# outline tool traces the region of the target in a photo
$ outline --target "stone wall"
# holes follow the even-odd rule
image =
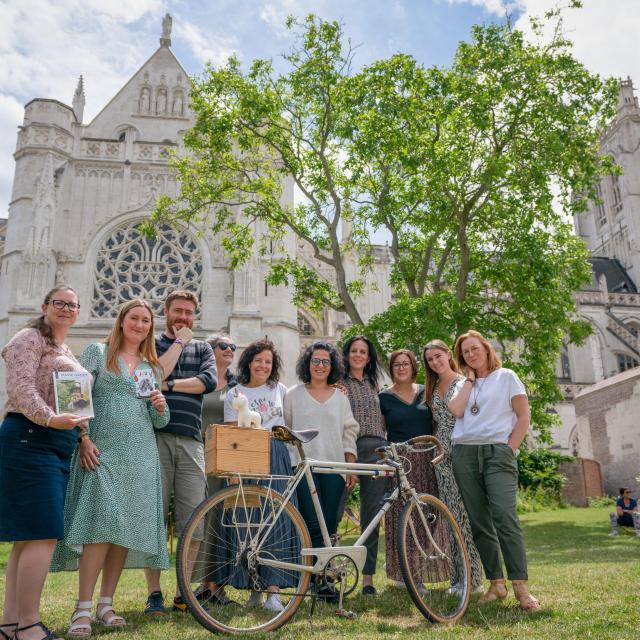
[[[571,462],[563,462],[560,466],[559,471],[565,476],[566,481],[561,493],[565,502],[574,506],[588,506],[588,498],[599,497],[604,495],[603,481],[600,464],[596,461],[582,458],[579,458]]]
[[[583,457],[590,458],[599,462],[601,466],[605,492],[610,495],[617,495],[619,487],[628,486],[635,490],[637,486],[636,479],[640,474],[640,422],[638,418],[640,411],[640,368],[635,368],[599,382],[579,393],[575,398],[576,416],[576,426],[578,437],[578,454]]]

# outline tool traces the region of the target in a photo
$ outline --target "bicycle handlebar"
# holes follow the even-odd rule
[[[412,448],[416,445],[423,444],[432,444],[438,453],[431,461],[434,466],[442,462],[445,455],[443,447],[439,440],[435,436],[427,435],[421,435],[402,443],[398,443],[394,446],[399,449],[406,448]],[[375,451],[380,458],[386,458],[390,448],[388,445],[386,446],[376,448]]]

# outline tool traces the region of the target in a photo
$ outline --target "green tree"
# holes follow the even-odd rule
[[[288,70],[278,74],[269,60],[255,60],[246,73],[234,57],[218,70],[210,67],[191,86],[196,122],[183,141],[189,154],[173,159],[182,185],[178,199],[160,198],[153,221],[207,222],[220,236],[234,266],[247,259],[255,242],[263,253],[275,243],[269,278],[272,284],[291,283],[296,303],[317,311],[326,306],[346,313],[354,325],[365,324],[356,305],[373,262],[371,233],[383,229],[390,239],[394,302],[386,312],[371,319],[365,328],[385,350],[407,345],[417,350],[429,338],[449,339],[472,326],[501,343],[505,360],[520,372],[531,392],[535,425],[544,433],[553,419],[545,408],[559,397],[553,370],[563,337],[579,341],[589,329],[574,317],[572,293],[590,278],[584,244],[572,234],[569,216],[584,209],[599,175],[612,170],[609,159],[598,156],[599,133],[614,114],[616,84],[589,73],[573,56],[559,28],[548,42],[528,43],[523,34],[507,25],[474,26],[469,42],[460,43],[450,68],[426,68],[410,56],[398,54],[353,72],[353,52],[339,24],[308,16],[302,23],[290,18],[287,26],[297,31],[296,45],[284,57]],[[287,233],[307,241],[323,268],[321,272],[279,249]],[[284,182],[290,178],[304,197],[304,203],[292,208],[282,196]],[[358,262],[358,276],[349,280],[343,264],[349,255]],[[342,222],[349,222],[349,237],[341,237]],[[559,12],[547,16],[559,23]]]

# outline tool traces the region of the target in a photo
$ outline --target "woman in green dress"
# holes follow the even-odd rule
[[[91,612],[93,595],[98,575],[102,571],[101,589],[94,619],[107,626],[122,626],[126,621],[112,609],[113,598],[123,567],[169,569],[163,513],[159,462],[153,429],[167,426],[169,413],[164,396],[155,388],[149,397],[142,398],[136,386],[139,371],[151,368],[160,386],[162,370],[155,351],[152,309],[145,300],[132,300],[122,306],[113,328],[105,343],[89,345],[81,356],[81,364],[94,376],[93,393],[95,417],[90,421],[88,433],[73,457],[65,508],[65,537],[57,546],[52,565],[54,571],[79,569],[79,599],[72,617],[69,636],[88,637],[91,633]]]

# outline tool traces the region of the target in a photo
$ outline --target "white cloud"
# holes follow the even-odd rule
[[[508,1],[502,0],[446,0],[450,4],[469,4],[475,6],[483,7],[488,12],[499,16],[503,16],[508,12],[512,12],[517,9],[521,9],[526,0],[512,0]]]
[[[185,19],[181,18],[175,22],[175,37],[187,42],[195,58],[202,63],[211,62],[216,66],[223,65],[231,55],[238,52],[238,42],[236,37],[206,34],[196,25]]]
[[[17,127],[22,123],[23,113],[23,105],[12,96],[0,93],[0,194],[4,196],[0,204],[0,217],[6,217],[14,172],[14,164],[11,157],[15,149],[16,143]],[[8,161],[2,161],[5,157]]]

